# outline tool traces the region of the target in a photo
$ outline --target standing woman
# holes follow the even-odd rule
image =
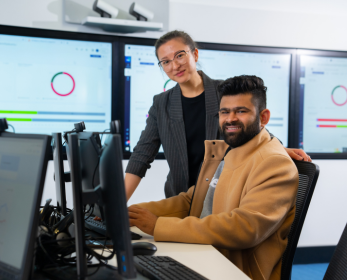
[[[174,88],[154,96],[145,128],[142,132],[139,140],[127,165],[125,179],[125,184],[127,199],[129,199],[135,190],[156,156],[161,144],[170,169],[165,186],[165,196],[170,197],[186,191],[191,186],[195,184],[201,163],[204,157],[204,141],[218,139],[218,113],[220,100],[217,91],[217,86],[223,81],[211,79],[201,71],[197,71],[196,66],[199,53],[196,44],[188,34],[182,31],[170,31],[157,40],[155,44],[156,55],[159,61],[159,65],[169,78],[178,83]],[[291,157],[298,160],[311,160],[304,151],[297,149],[286,149]]]

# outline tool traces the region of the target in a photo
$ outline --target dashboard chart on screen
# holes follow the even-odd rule
[[[291,54],[287,53],[263,53],[199,49],[199,55],[198,68],[204,71],[210,78],[223,80],[238,75],[255,75],[262,78],[265,84],[268,88],[267,97],[267,103],[271,113],[271,119],[267,126],[268,130],[282,141],[284,146],[288,146],[289,99],[290,86]],[[125,67],[124,71],[125,87],[125,114],[124,118],[125,150],[131,152],[140,138],[141,132],[145,128],[148,112],[153,102],[153,96],[174,87],[176,83],[170,80],[165,73],[158,66],[158,61],[155,55],[155,50],[153,46],[135,45],[125,45]],[[162,147],[158,152],[163,152]]]
[[[300,96],[299,139],[300,147],[311,153],[347,153],[347,58],[300,55],[300,62]]]
[[[77,122],[84,121],[88,130],[93,131],[101,131],[108,128],[111,117],[112,75],[112,43],[45,38],[9,35],[0,35],[0,118],[6,118],[18,133],[42,133],[47,134],[69,130]]]

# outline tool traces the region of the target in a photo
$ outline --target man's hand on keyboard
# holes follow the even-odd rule
[[[158,217],[156,216],[146,209],[141,208],[137,206],[132,206],[128,207],[129,214],[130,226],[135,226],[137,227],[144,232],[148,234],[153,236],[154,234],[154,230]]]

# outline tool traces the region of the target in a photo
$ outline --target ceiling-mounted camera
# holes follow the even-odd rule
[[[153,19],[154,17],[154,13],[145,8],[134,2],[135,3],[132,3],[130,7],[129,12],[131,15],[135,16],[138,21],[148,21]]]
[[[114,18],[117,17],[119,10],[106,2],[101,0],[96,0],[93,5],[93,10],[101,15],[101,17],[109,18],[114,17]]]

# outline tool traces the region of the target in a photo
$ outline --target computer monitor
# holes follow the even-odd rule
[[[98,132],[88,132],[85,131],[81,132],[77,132],[79,144],[79,149],[81,173],[82,186],[83,190],[92,190],[100,184],[99,168],[99,163],[101,152],[102,147],[100,137]],[[103,213],[98,205],[94,205],[93,215],[95,215],[103,218]],[[66,142],[67,158],[71,169],[71,161],[70,154],[68,151],[70,147],[69,142]]]
[[[0,118],[7,118],[9,124],[13,125],[17,133],[38,133],[51,134],[52,132],[65,130],[66,126],[83,120],[92,131],[102,131],[107,128],[112,118],[112,96],[116,86],[117,54],[115,37],[102,35],[16,27],[0,26]]]
[[[0,134],[0,279],[29,279],[30,271],[33,265],[34,255],[34,246],[39,223],[39,208],[42,196],[46,174],[48,156],[52,137],[44,135],[14,134],[5,133]]]
[[[298,118],[296,127],[297,137],[296,145],[303,149],[313,158],[347,158],[347,52],[319,51],[298,50],[297,77],[296,81],[298,98],[297,114]]]
[[[54,176],[56,192],[57,207],[57,211],[63,215],[65,216],[67,214],[66,210],[67,204],[66,197],[65,180],[63,163],[63,159],[62,138],[61,133],[53,133],[52,136],[53,159],[54,165]]]
[[[133,250],[131,244],[131,239],[127,206],[124,182],[124,175],[122,163],[123,156],[121,135],[117,134],[108,135],[103,148],[104,148],[101,156],[99,169],[100,173],[100,183],[102,190],[104,202],[104,210],[107,230],[110,234],[112,242],[116,249],[118,268],[119,273],[130,278],[136,275],[133,259]]]
[[[118,274],[126,278],[134,278],[136,274],[133,258],[130,233],[128,212],[127,209],[123,174],[122,161],[123,157],[122,154],[121,137],[118,135],[109,135],[105,143],[103,151],[101,156],[99,169],[100,173],[101,188],[96,189],[102,193],[95,193],[92,199],[90,191],[88,197],[83,195],[81,169],[80,164],[82,161],[80,154],[80,150],[78,147],[78,134],[74,133],[68,136],[69,144],[68,154],[70,158],[72,183],[74,200],[74,215],[76,243],[77,269],[79,276],[85,276],[87,272],[84,244],[84,215],[82,209],[86,201],[85,199],[96,201],[102,197],[106,219],[106,226],[113,242],[113,249],[117,256]],[[113,271],[115,278],[117,280],[116,271]],[[108,279],[114,279],[109,277]]]
[[[225,79],[239,75],[255,75],[261,77],[268,88],[267,95],[267,101],[271,114],[270,122],[267,126],[268,130],[281,140],[284,146],[288,147],[290,94],[294,89],[291,84],[295,60],[295,50],[291,49],[240,46],[204,43],[199,43],[199,57],[197,68],[202,70],[212,79]],[[147,40],[123,39],[119,50],[123,52],[122,61],[124,69],[123,80],[124,86],[120,89],[124,94],[123,122],[124,126],[124,152],[126,157],[130,156],[140,137],[141,132],[145,127],[149,109],[153,102],[153,96],[174,87],[176,83],[170,80],[165,73],[158,66],[158,60],[155,54],[154,41]],[[161,146],[159,153],[163,151]]]

